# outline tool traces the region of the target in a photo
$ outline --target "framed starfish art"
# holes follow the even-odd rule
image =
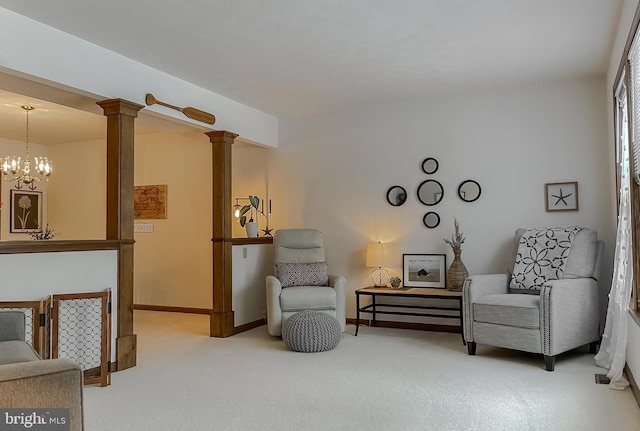
[[[546,211],[548,212],[561,211],[579,211],[578,182],[564,182],[562,183],[549,183],[545,184],[545,195]]]

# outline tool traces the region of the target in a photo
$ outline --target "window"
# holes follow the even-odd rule
[[[633,284],[631,302],[630,306],[640,315],[640,175],[640,34],[637,29],[640,21],[640,5],[636,12],[615,83],[614,93],[615,111],[616,175],[618,190],[618,204],[620,200],[620,190],[622,173],[631,174],[633,179],[629,181],[630,190],[633,273]]]
[[[628,97],[627,87],[625,83],[626,79],[626,73],[623,73],[618,82],[614,102],[615,106],[616,158],[616,175],[618,214],[618,223],[624,223],[622,228],[630,231],[633,237],[633,225],[629,226],[629,222],[630,202],[631,198],[630,193],[632,181],[630,178],[630,169],[631,167],[629,149],[630,149],[629,140],[628,107],[627,103]],[[635,291],[632,285],[631,292],[630,307],[635,310],[637,303]],[[620,248],[620,243],[615,245]],[[625,205],[620,205],[622,201]]]
[[[637,185],[640,184],[640,36],[636,30],[629,52],[629,69],[631,93],[631,111],[633,116],[632,121],[632,150],[630,156],[632,157],[634,169],[632,173]]]
[[[627,88],[625,83],[626,75],[624,72],[617,84],[617,90],[615,94],[615,107],[616,111],[615,116],[616,142],[616,168],[617,174],[616,183],[618,194],[618,206],[619,208],[621,179],[623,172],[629,173],[630,166],[629,159],[625,156],[629,149],[628,130],[629,131],[627,101],[628,97]]]

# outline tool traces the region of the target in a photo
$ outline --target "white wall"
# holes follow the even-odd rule
[[[254,244],[252,245],[236,245],[232,247],[232,257],[233,261],[232,270],[232,302],[234,313],[234,325],[238,326],[264,319],[266,310],[266,275],[273,274],[273,245]]]
[[[112,299],[112,360],[115,360],[115,340],[117,336],[117,250],[103,250],[101,251],[7,254],[0,255],[0,272],[3,276],[3,281],[0,285],[0,300],[5,301],[34,301],[41,300],[52,294],[95,292],[111,289]]]
[[[269,189],[279,210],[273,217],[275,227],[314,227],[324,231],[330,272],[345,274],[348,283],[347,317],[355,317],[355,290],[370,284],[369,269],[364,267],[366,244],[379,240],[396,242],[401,253],[446,253],[449,263],[454,257],[443,239],[451,234],[454,216],[459,219],[466,238],[462,258],[471,274],[502,272],[509,242],[516,228],[578,224],[597,229],[606,246],[602,281],[603,299],[610,284],[614,231],[610,207],[611,195],[608,160],[607,119],[610,115],[604,92],[605,77],[597,77],[481,90],[476,93],[450,94],[428,100],[371,107],[303,120],[299,119],[281,120],[280,148],[269,153]],[[579,181],[580,212],[545,213],[544,183]],[[416,187],[427,178],[437,179],[444,185],[445,197],[439,205],[427,208],[416,199]],[[464,203],[455,196],[458,184],[469,177],[482,185],[482,196],[475,203]],[[408,191],[407,204],[392,208],[385,199],[387,189],[393,185],[403,185]],[[422,217],[429,209],[438,212],[442,221],[438,228],[429,231],[422,224]],[[441,163],[438,172],[429,176],[421,171],[421,161],[427,157],[434,157]]]
[[[210,309],[212,305],[212,259],[211,230],[212,226],[211,185],[211,144],[207,136],[200,134],[188,137],[165,133],[136,135],[135,154],[135,185],[167,184],[167,219],[137,219],[135,223],[153,223],[154,233],[136,233],[134,252],[134,304],[202,308]]]
[[[606,80],[607,107],[613,106],[613,90],[616,76],[622,58],[622,54],[630,31],[633,18],[636,10],[640,3],[638,0],[625,0],[623,4],[620,20],[616,37],[612,50]],[[636,380],[640,379],[640,326],[629,313],[628,318],[628,323],[627,364],[633,375]],[[608,163],[610,170],[608,178],[609,180],[609,186],[612,190],[613,200],[610,204],[614,217],[616,213],[615,188],[615,180],[616,176],[615,167],[615,138],[613,118],[613,113],[609,108],[608,123],[609,128],[608,132],[606,145],[609,152]]]
[[[103,139],[83,142],[67,143],[49,146],[49,156],[55,163],[55,171],[48,185],[48,210],[50,226],[58,235],[55,240],[73,240],[106,239],[106,143]]]

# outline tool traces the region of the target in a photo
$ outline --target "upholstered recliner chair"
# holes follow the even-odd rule
[[[507,273],[501,274],[471,276],[466,279],[463,289],[464,338],[467,344],[469,355],[475,355],[477,344],[484,344],[534,353],[542,353],[547,371],[553,371],[557,355],[572,349],[589,344],[594,354],[600,339],[598,277],[604,242],[597,240],[597,231],[578,227],[517,230],[511,245],[507,262]]]
[[[314,229],[282,229],[275,232],[274,237],[274,257],[275,275],[266,276],[267,321],[268,333],[273,336],[281,336],[283,326],[292,315],[303,310],[311,310],[320,311],[335,317],[344,332],[346,323],[345,310],[345,297],[346,279],[342,276],[328,274],[322,233]]]

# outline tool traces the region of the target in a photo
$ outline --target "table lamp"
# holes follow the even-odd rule
[[[381,243],[379,240],[376,244],[368,244],[366,258],[366,267],[371,267],[376,268],[371,273],[371,277],[373,284],[377,287],[386,286],[389,281],[389,272],[382,267],[387,266],[391,260],[390,251],[388,245]]]

